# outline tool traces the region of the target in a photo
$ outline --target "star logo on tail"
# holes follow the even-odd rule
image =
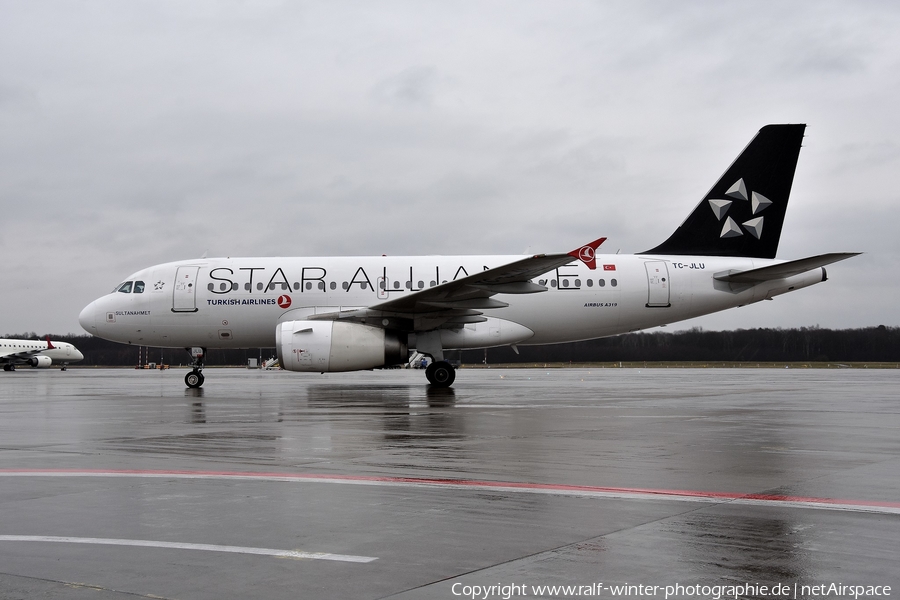
[[[761,194],[750,190],[748,196],[748,188],[741,177],[726,191],[723,198],[713,198],[708,200],[710,206],[719,221],[724,221],[719,237],[724,239],[744,236],[745,232],[757,239],[761,239],[764,221],[764,216],[755,217],[771,205],[772,201]],[[738,206],[749,201],[750,215],[755,218],[750,218],[739,225],[735,219],[728,215],[730,209],[738,202]]]

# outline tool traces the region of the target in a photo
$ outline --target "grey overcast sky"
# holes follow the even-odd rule
[[[671,326],[711,328],[899,325],[894,299],[900,297],[900,243],[897,218],[900,170],[900,3],[890,1],[698,2],[457,1],[452,2],[110,1],[57,2],[0,0],[0,300],[0,333],[83,333],[76,319],[82,307],[140,268],[167,261],[208,256],[479,254],[565,251],[599,236],[609,236],[603,251],[637,252],[658,244],[676,228],[757,131],[766,123],[808,123],[778,257],[792,259],[830,251],[864,251],[866,255],[831,266],[827,283],[758,304]]]

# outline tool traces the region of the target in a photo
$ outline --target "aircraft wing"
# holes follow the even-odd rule
[[[0,356],[0,363],[14,363],[19,364],[25,362],[28,358],[41,353],[49,349],[55,349],[48,339],[47,341],[48,347],[44,348],[36,348],[28,350],[23,350],[16,352],[11,352]]]
[[[581,260],[591,268],[595,268],[595,249],[607,239],[601,238],[569,253],[535,255],[422,290],[406,293],[399,297],[364,308],[318,314],[308,317],[312,320],[351,320],[372,325],[422,331],[448,325],[452,326],[487,321],[480,310],[507,307],[507,303],[491,298],[497,294],[526,294],[547,291],[546,287],[533,283],[531,279],[577,260]]]
[[[24,361],[29,358],[47,349],[36,349],[34,350],[22,351],[6,354],[0,357],[0,362],[7,363]]]
[[[859,255],[861,253],[829,253],[744,271],[721,273],[714,275],[714,279],[731,283],[749,283],[754,284],[766,281],[788,277]]]

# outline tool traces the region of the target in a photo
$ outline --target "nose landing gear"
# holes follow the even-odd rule
[[[201,371],[194,369],[185,376],[184,380],[187,387],[192,388],[197,388],[201,387],[205,379]]]
[[[192,366],[193,368],[184,378],[185,383],[188,388],[196,389],[201,387],[205,381],[202,372],[203,365],[206,349],[204,348],[195,347],[187,349],[191,354],[193,358]]]

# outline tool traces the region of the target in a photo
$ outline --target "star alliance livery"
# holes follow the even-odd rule
[[[48,368],[55,364],[61,365],[61,370],[66,371],[68,363],[83,360],[83,354],[70,343],[60,342],[51,342],[49,338],[44,342],[34,340],[14,339],[0,339],[0,362],[3,366],[3,371],[15,371],[17,366],[29,366],[35,368]]]
[[[523,256],[330,257],[208,258],[160,264],[139,271],[82,310],[79,320],[85,331],[107,340],[156,347],[185,347],[193,357],[192,369],[185,377],[186,385],[195,389],[203,384],[202,366],[208,348],[276,347],[281,367],[292,371],[332,372],[374,369],[408,362],[410,348],[433,359],[425,373],[433,387],[451,386],[456,371],[443,355],[448,350],[559,343],[593,339],[649,328],[763,300],[827,280],[824,266],[854,256],[858,253],[834,253],[787,261],[775,259],[805,125],[768,125],[760,131],[679,228],[662,244],[634,255],[598,254],[605,237],[566,253]]]

